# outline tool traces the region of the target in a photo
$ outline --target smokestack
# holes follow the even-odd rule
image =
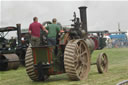
[[[21,24],[16,24],[17,28],[18,41],[18,45],[21,45]]]
[[[86,38],[87,36],[87,19],[86,8],[88,7],[85,6],[81,6],[83,7],[79,7],[80,13],[81,22],[82,26],[82,29],[85,30],[86,34]]]
[[[118,31],[120,32],[121,31],[120,28],[120,23],[118,23]]]

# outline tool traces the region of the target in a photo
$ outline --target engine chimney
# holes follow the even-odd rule
[[[83,7],[79,7],[80,12],[80,16],[81,20],[82,30],[85,30],[86,35],[85,35],[87,38],[87,32],[88,34],[87,29],[87,21],[86,8],[88,7],[84,6],[81,6]]]
[[[21,45],[21,24],[16,24],[17,28],[18,41],[18,44]]]

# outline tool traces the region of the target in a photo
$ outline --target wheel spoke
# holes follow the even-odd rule
[[[106,64],[107,63],[105,54],[104,56],[104,64]]]
[[[78,76],[80,76],[82,72],[81,73],[82,67],[81,66],[77,69],[78,71],[77,72]]]
[[[81,47],[78,47],[78,53],[81,54]]]
[[[79,76],[82,77],[83,77],[83,73],[84,73],[85,70],[84,67],[85,69],[84,65],[81,69],[81,73],[82,75]]]
[[[76,53],[78,57],[80,53],[79,50],[80,52],[80,48],[77,44]]]
[[[76,63],[78,63],[79,59],[77,56],[74,61]]]
[[[80,59],[80,61],[82,65],[86,65],[86,63],[88,63],[85,57],[86,56],[81,56]]]
[[[101,63],[102,64],[104,64],[104,60],[102,58]]]
[[[105,60],[106,60],[104,55],[102,55],[101,60],[101,64],[104,69],[105,67],[105,62],[106,64]]]
[[[84,56],[82,55],[87,54],[87,51],[85,51],[81,53],[80,56]]]
[[[102,66],[103,70],[105,66],[105,64],[104,63],[100,65]]]
[[[82,46],[82,44],[81,42],[79,47],[80,49],[80,54],[82,52],[82,48],[81,50]]]
[[[82,63],[84,67],[85,66],[89,66],[88,65],[87,63],[89,62],[84,63],[86,62]]]
[[[75,67],[76,71],[79,67],[79,64],[77,63]]]
[[[102,61],[101,66],[104,71],[106,64],[106,57],[103,53],[101,60],[102,58]]]
[[[79,52],[81,55],[82,51],[82,44],[84,43],[80,42],[79,46],[78,44],[79,48]]]

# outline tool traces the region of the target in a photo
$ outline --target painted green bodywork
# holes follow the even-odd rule
[[[61,48],[58,46],[57,45],[58,51],[56,56],[55,54],[55,46],[47,46],[43,47],[32,47],[32,48],[33,57],[36,57],[33,59],[37,59],[33,61],[36,61],[35,65],[36,63],[36,65],[41,62],[42,64],[47,65],[45,64],[49,64],[52,66],[48,69],[50,70],[51,68],[53,70],[53,74],[56,74],[62,72],[60,73],[64,72],[64,67],[63,69],[62,63],[60,59],[61,55],[62,55]]]
[[[41,47],[33,47],[32,50],[33,52],[33,56],[36,57],[36,63],[41,62],[42,62],[46,64],[48,63],[48,49],[49,49],[51,48]]]

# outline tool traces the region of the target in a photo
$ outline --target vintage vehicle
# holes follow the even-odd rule
[[[4,27],[0,28],[0,70],[3,70],[16,69],[19,67],[20,63],[23,65],[25,64],[25,59],[24,61],[26,52],[27,47],[28,47],[26,43],[24,44],[22,40],[21,42],[21,37],[23,36],[23,32],[21,35],[21,25],[19,24],[17,24],[16,27],[12,26]],[[7,36],[9,32],[10,32],[14,31],[12,32],[16,31],[17,32],[17,36],[16,38],[12,37],[11,39],[4,38]]]
[[[99,50],[103,49],[106,45],[106,37],[105,39],[104,34],[106,34],[110,32],[106,30],[103,31],[89,31],[88,33],[89,35],[88,36],[93,39],[93,40],[95,44],[95,50]]]
[[[87,25],[86,10],[87,7],[79,7],[80,11],[81,22],[80,23],[80,18],[76,17],[75,11],[74,14],[74,19],[72,20],[74,23],[73,25],[72,23],[72,28],[69,28],[71,29],[60,34],[59,38],[57,38],[57,42],[58,42],[56,46],[42,45],[37,47],[33,46],[30,45],[27,50],[25,60],[25,64],[27,73],[31,80],[36,81],[43,81],[47,79],[51,75],[55,75],[65,73],[67,73],[68,77],[72,80],[83,80],[87,78],[90,69],[90,65],[97,65],[98,71],[100,73],[102,73],[107,72],[108,68],[108,59],[106,53],[100,53],[97,59],[97,62],[95,63],[91,63],[91,54],[93,53],[95,46],[95,44],[92,38],[88,37]]]

